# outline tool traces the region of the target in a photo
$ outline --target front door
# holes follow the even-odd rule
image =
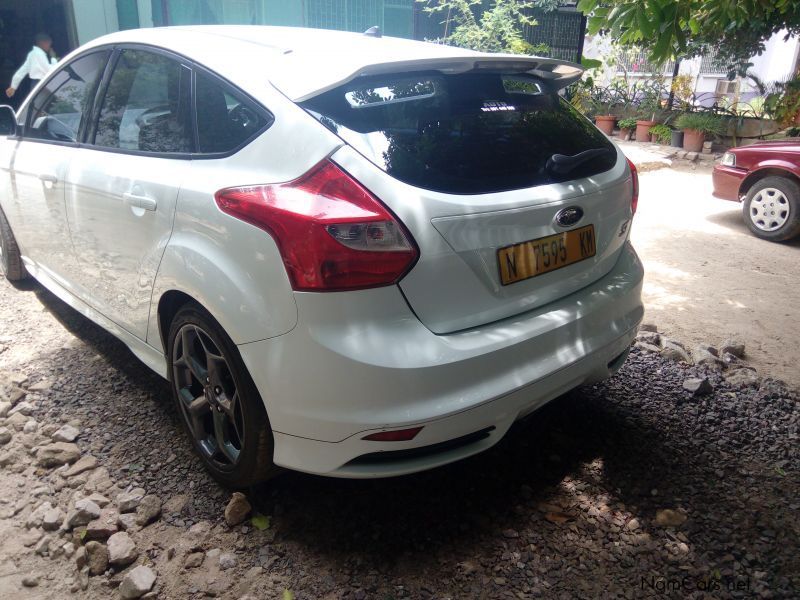
[[[108,52],[98,51],[81,57],[60,68],[37,93],[26,108],[21,139],[17,141],[9,165],[11,189],[6,207],[8,216],[24,255],[35,262],[36,266],[68,288],[74,257],[65,213],[64,186],[70,162],[75,152],[97,82],[106,66]]]
[[[92,143],[77,150],[70,164],[66,178],[66,206],[83,298],[100,312],[140,339],[145,340],[153,284],[162,255],[170,236],[178,193],[190,163],[188,159],[193,146],[189,116],[190,69],[171,56],[136,48],[119,51],[112,74],[100,96],[100,106]]]

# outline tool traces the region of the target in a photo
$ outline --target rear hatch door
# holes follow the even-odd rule
[[[299,104],[349,144],[332,157],[399,216],[420,247],[420,260],[399,285],[421,322],[438,334],[459,331],[519,314],[567,295],[597,280],[612,268],[629,233],[632,189],[630,172],[620,151],[556,93],[556,87],[540,76],[509,69],[499,62],[494,69],[484,67],[460,73],[426,71],[362,75]]]

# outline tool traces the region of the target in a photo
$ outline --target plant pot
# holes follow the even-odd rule
[[[684,134],[683,130],[673,130],[671,133],[671,146],[675,147],[679,147],[679,148],[683,146]]]
[[[598,128],[604,133],[609,136],[613,134],[614,125],[616,121],[616,117],[612,115],[596,115],[595,118],[595,123]]]
[[[685,129],[684,132],[683,149],[690,152],[701,152],[705,138],[705,133],[694,129]]]
[[[650,134],[650,139],[651,143],[660,143],[657,135],[653,134]]]
[[[632,131],[631,129],[620,129],[619,132],[619,138],[626,141],[629,140],[631,135]]]
[[[637,120],[636,135],[636,142],[650,142],[650,134],[649,129],[657,123],[655,121],[645,120]]]

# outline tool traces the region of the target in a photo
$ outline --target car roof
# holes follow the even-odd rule
[[[82,48],[114,43],[138,43],[154,45],[182,54],[224,75],[237,83],[249,78],[250,82],[267,80],[292,100],[301,101],[330,89],[361,75],[429,69],[452,73],[481,68],[500,68],[517,72],[533,72],[546,79],[558,80],[558,88],[580,77],[583,68],[573,63],[541,57],[482,53],[447,45],[389,37],[379,37],[357,33],[309,28],[235,25],[206,25],[153,28],[120,31],[97,39]]]

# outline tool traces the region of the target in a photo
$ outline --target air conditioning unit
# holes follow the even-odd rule
[[[721,79],[716,82],[716,87],[715,94],[718,96],[725,96],[734,95],[738,93],[739,89],[739,80],[734,80]]]

